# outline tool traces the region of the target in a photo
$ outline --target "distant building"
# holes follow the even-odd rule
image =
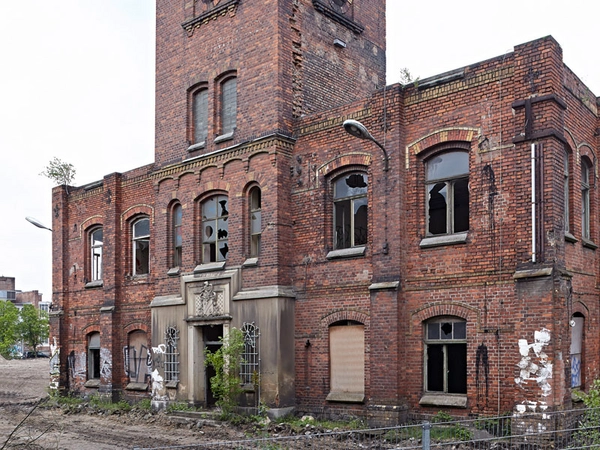
[[[35,308],[45,312],[48,314],[50,310],[50,302],[43,301],[42,294],[36,290],[23,292],[15,289],[16,285],[15,278],[11,277],[0,276],[0,300],[4,300],[11,301],[20,311],[24,304],[32,304]],[[40,351],[50,352],[49,341],[48,339],[42,345],[37,348]],[[23,351],[23,346],[20,344],[20,351]]]
[[[561,46],[550,36],[516,46],[510,53],[405,85],[385,85],[385,1],[332,0],[176,2],[157,0],[156,123],[155,163],[124,173],[113,173],[87,186],[53,189],[53,290],[52,333],[60,347],[61,387],[72,392],[212,405],[211,370],[204,365],[204,350],[216,350],[233,326],[243,331],[246,347],[240,372],[244,385],[243,406],[267,405],[274,415],[295,411],[335,415],[356,414],[380,423],[399,422],[409,413],[489,414],[522,409],[549,410],[571,407],[573,391],[587,389],[600,374],[598,265],[599,219],[597,183],[600,126],[597,98],[563,62]],[[365,124],[375,142],[350,135],[341,125],[348,119]],[[356,122],[346,122],[349,131],[367,137]]]

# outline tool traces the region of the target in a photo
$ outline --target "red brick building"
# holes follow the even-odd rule
[[[247,407],[263,402],[276,414],[295,410],[369,416],[377,421],[402,419],[407,411],[489,414],[535,406],[538,410],[568,408],[573,389],[585,389],[599,375],[597,217],[598,100],[564,64],[560,46],[551,36],[517,46],[511,53],[407,85],[385,86],[385,1],[310,0],[181,2],[157,1],[156,138],[155,163],[81,187],[56,187],[53,192],[54,264],[52,330],[60,345],[63,388],[86,395],[96,392],[126,398],[149,396],[159,405],[174,400],[211,405],[210,370],[204,367],[204,349],[215,349],[233,326],[244,331],[246,346],[241,370]],[[344,131],[358,132],[362,123],[372,134],[366,141]]]

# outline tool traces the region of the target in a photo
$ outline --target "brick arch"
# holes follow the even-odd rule
[[[321,318],[321,323],[325,329],[334,323],[339,321],[350,320],[355,321],[361,323],[366,327],[369,322],[369,315],[365,313],[359,311],[351,310],[339,310],[331,313]]]
[[[370,165],[372,157],[369,153],[353,152],[340,155],[330,160],[319,167],[318,171],[321,175],[326,176],[345,166],[363,166],[367,167]]]
[[[135,321],[137,322],[131,322],[123,327],[123,330],[126,335],[134,331],[142,331],[146,333],[148,337],[150,333],[150,328],[148,324],[143,322]]]
[[[453,142],[471,142],[477,136],[481,134],[480,128],[470,127],[450,127],[436,130],[421,137],[410,143],[406,147],[406,168],[409,169],[410,155],[418,155],[425,150],[444,143]]]
[[[582,314],[586,319],[589,318],[590,311],[589,310],[588,306],[583,302],[579,300],[574,302],[572,308],[571,315],[578,313]]]
[[[149,217],[152,224],[154,224],[154,206],[147,204],[138,204],[130,207],[125,210],[121,215],[121,227],[123,230],[123,223],[138,215],[144,215]]]
[[[223,180],[211,180],[206,182],[199,186],[200,193],[195,199],[195,201],[203,200],[204,199],[211,195],[213,195],[219,192],[229,195],[231,188],[230,183]]]
[[[411,312],[411,332],[419,327],[420,324],[431,318],[441,316],[453,316],[462,318],[469,322],[475,323],[478,330],[480,327],[480,311],[478,308],[459,302],[449,302],[442,302],[430,303]]]
[[[88,324],[81,328],[81,332],[83,336],[87,337],[90,333],[98,332],[102,336],[100,324],[97,322],[92,323]]]

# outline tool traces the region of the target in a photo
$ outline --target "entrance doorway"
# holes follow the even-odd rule
[[[204,347],[204,351],[209,350],[214,353],[222,347],[222,343],[221,339],[223,336],[223,325],[207,325],[202,327],[202,332]],[[217,400],[213,395],[211,387],[211,379],[216,373],[212,366],[206,366],[205,371],[205,381],[206,391],[205,396],[206,402],[206,406],[214,406]]]

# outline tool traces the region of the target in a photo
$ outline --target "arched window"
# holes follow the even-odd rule
[[[222,261],[226,261],[229,250],[228,243],[228,197],[223,195],[216,195],[208,199],[202,203],[202,228],[201,232],[202,238],[202,262],[205,263]]]
[[[565,233],[570,233],[570,215],[569,192],[569,181],[570,177],[569,172],[570,169],[569,164],[569,152],[565,150],[564,153],[563,186],[564,184],[564,214],[563,218],[564,222],[564,229]]]
[[[367,196],[368,183],[367,174],[354,172],[343,176],[335,180],[333,184],[333,212],[334,234],[334,249],[342,249],[365,245],[367,243],[368,231]]]
[[[88,335],[88,350],[87,354],[88,358],[88,367],[87,376],[88,380],[100,379],[100,369],[101,365],[100,360],[100,332],[93,332]]]
[[[125,350],[126,366],[126,371],[128,375],[130,383],[146,383],[150,377],[152,363],[150,353],[148,347],[146,333],[141,330],[136,330],[128,334],[128,345]]]
[[[425,342],[426,352],[424,390],[428,392],[434,392],[450,394],[467,394],[467,346],[466,321],[456,317],[439,317],[428,321],[425,325]]]
[[[427,234],[431,236],[463,232],[469,230],[469,160],[467,152],[459,151],[453,151],[435,155],[426,161]]]
[[[198,144],[205,143],[208,135],[208,89],[202,89],[195,92],[192,97],[193,132],[194,144]]]
[[[570,349],[571,371],[571,388],[581,388],[582,384],[582,374],[583,364],[582,366],[583,342],[584,318],[581,314],[577,313],[572,316],[570,324],[571,324],[571,344]]]
[[[261,190],[257,187],[253,187],[249,193],[249,204],[250,208],[249,215],[250,221],[249,225],[250,237],[250,257],[258,257],[260,253],[261,243],[262,222],[261,207]]]
[[[133,275],[144,275],[149,273],[149,266],[150,230],[150,220],[147,218],[141,218],[133,223],[132,228],[132,244],[133,266]]]
[[[586,158],[581,158],[581,186],[582,208],[582,239],[590,240],[591,233],[590,232],[590,190],[592,167],[591,162]]]
[[[101,226],[92,230],[89,235],[90,237],[90,277],[91,281],[97,281],[102,280],[102,265],[103,243],[103,230]]]
[[[234,77],[227,79],[221,83],[220,90],[220,114],[221,126],[220,135],[229,135],[233,133],[236,127],[237,111],[237,79]]]
[[[182,206],[179,204],[175,204],[172,209],[172,227],[173,263],[173,267],[178,267],[182,266],[182,250],[183,252],[182,243],[183,243],[182,236]]]

